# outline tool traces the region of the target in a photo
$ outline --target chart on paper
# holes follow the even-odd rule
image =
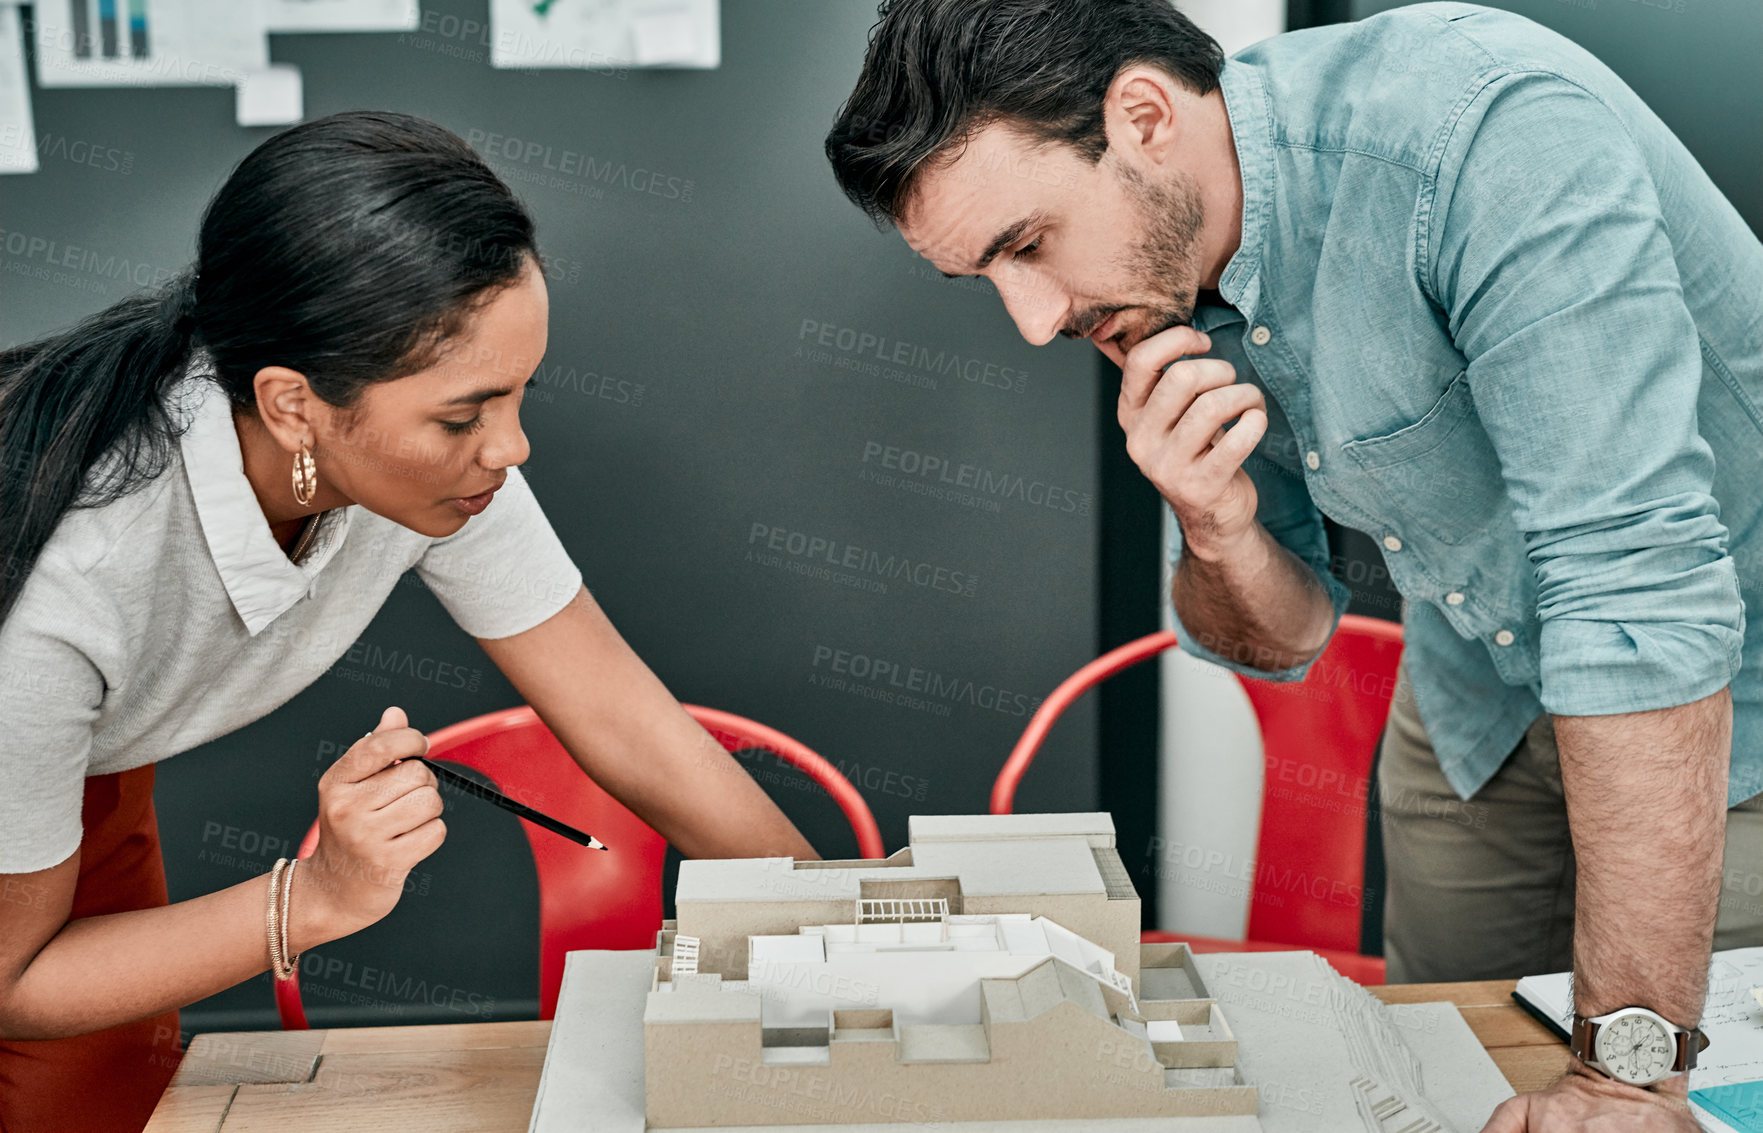
[[[240,3],[236,0],[38,0],[35,25],[39,80],[44,87],[235,85],[244,73],[268,66],[266,6],[258,3]]]

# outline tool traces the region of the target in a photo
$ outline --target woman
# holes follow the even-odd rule
[[[151,799],[154,763],[262,718],[328,669],[366,627],[404,570],[413,566],[591,776],[689,856],[816,855],[800,834],[625,645],[598,609],[516,468],[529,454],[517,411],[546,343],[547,299],[530,216],[466,144],[443,128],[404,115],[358,111],[322,119],[275,135],[241,162],[205,212],[196,267],[162,295],[128,298],[62,334],[0,354],[0,903],[0,1131],[139,1129],[177,1062],[177,1008],[268,970],[269,877],[168,905]],[[286,948],[295,953],[371,925],[395,905],[405,873],[440,845],[445,833],[433,773],[416,761],[428,743],[391,708],[319,781],[320,845],[287,883]]]

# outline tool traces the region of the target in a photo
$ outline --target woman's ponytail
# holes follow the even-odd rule
[[[177,433],[164,408],[163,394],[181,372],[195,342],[196,318],[195,277],[186,273],[161,290],[130,296],[59,334],[0,353],[0,625],[5,620],[48,539],[68,507],[101,506],[161,472]]]

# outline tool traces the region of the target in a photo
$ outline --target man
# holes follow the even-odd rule
[[[1230,58],[1164,0],[899,0],[883,7],[859,81],[825,144],[845,194],[946,274],[986,276],[1029,341],[1086,336],[1123,371],[1118,410],[1130,454],[1174,511],[1178,560],[1172,595],[1184,649],[1268,679],[1299,680],[1334,630],[1347,593],[1329,573],[1322,515],[1373,534],[1406,601],[1405,668],[1379,763],[1390,883],[1385,945],[1392,981],[1507,977],[1573,966],[1584,1061],[1552,1088],[1503,1105],[1488,1129],[1693,1129],[1681,1067],[1697,1044],[1710,946],[1760,942],[1755,890],[1762,846],[1763,733],[1763,618],[1747,631],[1743,598],[1763,597],[1763,247],[1678,141],[1616,76],[1574,44],[1514,15],[1463,4],[1418,4],[1356,23],[1278,36]]]

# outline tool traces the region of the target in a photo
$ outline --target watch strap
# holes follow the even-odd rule
[[[1595,1064],[1595,1038],[1602,1025],[1590,1018],[1576,1013],[1573,1017],[1569,1046],[1573,1057],[1589,1065]]]
[[[1699,1053],[1706,1049],[1710,1042],[1709,1036],[1698,1027],[1687,1031],[1679,1031],[1676,1035],[1678,1051],[1676,1066],[1686,1072],[1697,1068]]]

